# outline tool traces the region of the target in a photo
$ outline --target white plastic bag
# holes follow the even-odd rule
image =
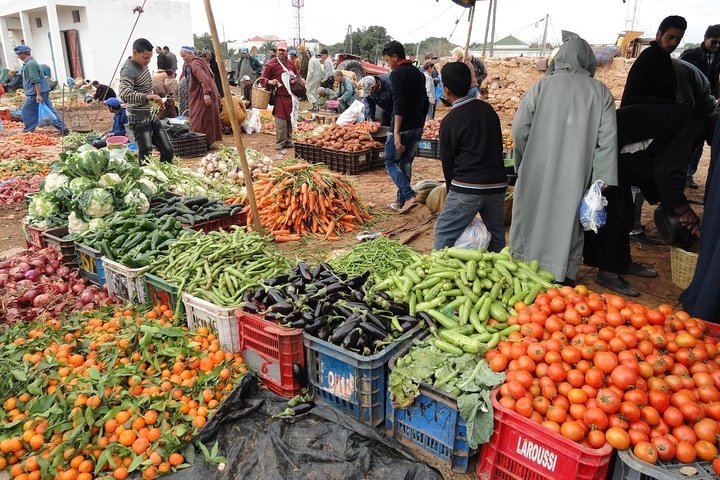
[[[345,126],[356,123],[360,114],[364,111],[364,103],[356,99],[342,114],[340,114],[335,123],[340,126]]]
[[[580,211],[580,221],[585,231],[592,231],[597,233],[599,228],[605,225],[607,218],[605,207],[607,205],[607,201],[602,194],[603,180],[596,180],[589,188],[581,202]]]
[[[480,216],[476,215],[471,222],[465,229],[459,238],[455,242],[454,247],[478,250],[485,250],[489,245],[491,240],[491,236]]]
[[[248,134],[257,133],[261,132],[262,128],[262,124],[260,118],[260,111],[256,108],[252,108],[251,113],[242,124],[242,129]]]

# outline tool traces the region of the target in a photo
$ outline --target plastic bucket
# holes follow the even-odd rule
[[[108,149],[118,149],[123,148],[128,141],[128,138],[125,136],[112,136],[108,137],[106,141]]]

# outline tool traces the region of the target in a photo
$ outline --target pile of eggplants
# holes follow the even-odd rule
[[[364,356],[375,354],[403,335],[417,327],[435,327],[428,315],[411,316],[406,304],[391,301],[384,293],[368,295],[364,287],[371,275],[369,271],[354,277],[334,271],[328,264],[322,263],[312,268],[302,261],[288,274],[283,274],[265,280],[262,286],[247,290],[243,297],[243,309],[249,313],[262,314],[266,320],[275,321],[281,325],[294,328],[302,328],[308,334]]]

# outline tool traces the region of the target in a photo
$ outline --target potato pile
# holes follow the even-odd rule
[[[369,134],[358,132],[351,128],[335,125],[319,135],[310,137],[303,140],[302,143],[314,145],[323,148],[346,152],[358,152],[368,150],[374,148],[381,148],[383,144],[374,140]]]

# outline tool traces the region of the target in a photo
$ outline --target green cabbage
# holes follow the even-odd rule
[[[102,175],[98,181],[98,185],[103,188],[109,188],[114,186],[122,182],[121,178],[118,174],[114,173],[107,173]]]
[[[29,216],[33,219],[41,220],[57,214],[60,212],[60,206],[54,197],[54,196],[44,191],[40,191],[33,196],[28,209]]]
[[[74,194],[79,194],[85,191],[97,187],[94,181],[88,178],[83,177],[79,177],[71,180],[69,184],[70,191]]]

